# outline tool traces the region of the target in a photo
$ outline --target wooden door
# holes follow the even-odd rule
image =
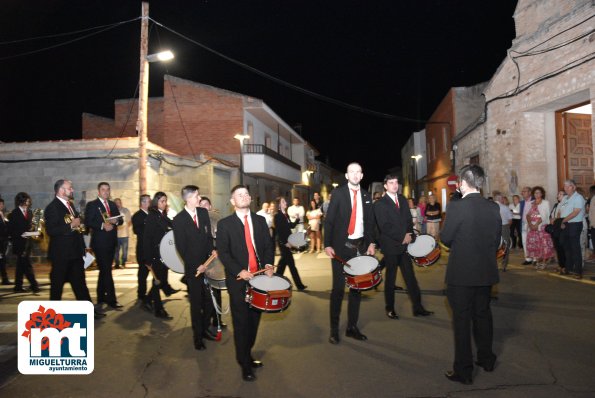
[[[565,161],[563,166],[560,171],[559,176],[560,187],[564,186],[562,181],[569,178],[574,180],[579,188],[582,188],[584,194],[588,194],[590,186],[594,184],[593,155],[593,143],[591,125],[591,115],[570,113],[562,113],[561,116],[562,137]]]

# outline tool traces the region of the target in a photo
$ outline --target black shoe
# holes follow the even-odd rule
[[[121,267],[118,265],[116,265],[112,268],[116,269],[120,269]]]
[[[415,310],[413,311],[413,315],[417,317],[418,316],[429,316],[435,313],[432,311],[428,311],[424,308],[422,307],[421,309]]]
[[[180,291],[180,289],[169,289],[165,291],[164,290],[164,294],[168,297]]]
[[[1,284],[4,285],[12,285],[15,283],[8,281],[10,280],[3,280]]]
[[[194,346],[196,350],[206,350],[206,346],[204,344],[203,340],[201,339],[197,340],[194,340]]]
[[[34,293],[38,293],[41,292],[41,289],[37,286],[33,287],[31,287],[31,291]]]
[[[165,310],[166,309],[159,309],[155,311],[155,316],[158,318],[166,320],[170,320],[174,318],[168,314]]]
[[[147,300],[144,300],[141,305],[141,309],[142,309],[153,314],[154,310],[153,306],[151,302]]]
[[[100,319],[106,316],[107,315],[103,312],[96,310],[94,312],[94,318],[96,319]]]
[[[481,367],[487,372],[493,372],[495,367],[495,363],[493,363],[489,365],[484,364],[478,361],[475,361],[475,363],[476,365]]]
[[[330,335],[328,342],[334,345],[335,345],[339,344],[340,340],[338,333],[339,332],[331,332],[331,337]]]
[[[28,292],[28,290],[22,287],[17,288],[16,286],[13,290],[14,293],[24,293]]]
[[[251,382],[256,380],[256,377],[251,367],[249,366],[243,366],[242,369],[242,377],[244,381],[246,381]]]
[[[107,305],[113,309],[119,309],[123,308],[123,305],[119,304],[117,301],[115,302],[110,303]]]
[[[346,337],[350,337],[355,339],[358,340],[363,341],[367,340],[367,336],[361,333],[357,327],[353,326],[354,327],[348,327],[346,331]]]
[[[458,374],[453,371],[446,371],[445,373],[445,377],[451,381],[455,382],[459,382],[466,385],[471,385],[473,382],[471,378],[471,377],[466,378]]]
[[[216,335],[213,335],[209,330],[205,330],[202,335],[203,337],[204,338],[211,341],[216,341]]]
[[[528,265],[532,264],[532,261],[528,261],[526,260],[521,264],[524,265]]]
[[[304,285],[302,286],[297,288],[298,291],[305,291],[303,290],[307,289],[308,286]]]
[[[398,320],[399,318],[398,314],[393,310],[389,311],[387,311],[386,314],[390,319],[393,319]]]
[[[395,290],[399,291],[403,291],[404,289],[404,288],[399,286],[395,286]]]

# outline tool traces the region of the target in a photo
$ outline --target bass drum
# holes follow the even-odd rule
[[[436,244],[436,240],[430,235],[426,234],[422,234],[417,236],[414,242],[409,244],[407,250],[413,261],[417,266],[424,267],[430,266],[438,261],[441,254],[440,247]]]
[[[176,249],[173,230],[169,230],[163,237],[160,243],[160,251],[161,261],[169,268],[173,271],[177,273],[184,274],[184,266],[183,262]]]

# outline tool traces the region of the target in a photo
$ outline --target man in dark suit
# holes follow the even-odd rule
[[[2,280],[1,285],[10,285],[11,283],[8,277],[6,267],[6,255],[8,243],[9,234],[8,227],[8,221],[5,216],[5,205],[4,200],[0,197],[0,273]]]
[[[236,212],[218,222],[217,237],[217,249],[219,258],[224,266],[226,275],[226,284],[230,298],[236,354],[236,359],[242,369],[242,376],[245,381],[252,381],[256,379],[252,369],[264,366],[261,361],[254,360],[251,351],[256,339],[261,313],[249,307],[245,300],[247,282],[252,279],[257,269],[266,267],[266,275],[273,277],[274,248],[267,224],[265,219],[250,210],[251,198],[247,188],[241,184],[232,188],[230,201]]]
[[[33,214],[30,208],[31,204],[31,198],[26,192],[19,192],[15,197],[15,209],[10,213],[8,227],[12,242],[12,248],[13,254],[17,257],[14,292],[19,293],[28,292],[23,287],[23,275],[27,278],[30,284],[31,289],[35,294],[41,290],[36,280],[30,259],[32,244],[29,237],[22,237],[23,233],[31,231],[32,225]]]
[[[386,193],[383,197],[374,203],[374,213],[380,235],[379,240],[384,256],[386,269],[384,286],[385,298],[385,308],[387,316],[392,319],[399,319],[394,306],[395,297],[394,293],[397,268],[399,266],[407,287],[408,293],[413,306],[413,316],[427,316],[433,314],[421,305],[421,295],[410,258],[406,251],[408,244],[412,241],[413,231],[413,225],[411,213],[406,198],[398,194],[398,175],[388,174],[384,180],[384,186]]]
[[[343,272],[343,264],[335,258],[335,254],[346,261],[358,255],[366,254],[374,256],[375,252],[374,236],[375,226],[372,200],[370,194],[359,185],[363,177],[362,167],[357,163],[350,163],[347,168],[345,176],[348,183],[333,190],[332,198],[325,217],[325,231],[324,244],[326,254],[331,258],[333,281],[330,302],[330,334],[329,343],[338,344],[340,340],[338,331],[342,300],[344,295],[345,283]],[[348,316],[346,336],[359,340],[367,340],[367,336],[361,333],[357,326],[361,297],[361,291],[354,289],[350,289],[348,300]]]
[[[145,221],[147,217],[151,200],[150,195],[144,194],[140,196],[139,204],[140,208],[132,217],[133,232],[137,235],[136,250],[136,257],[138,265],[138,272],[137,276],[138,280],[137,297],[138,301],[141,305],[145,303],[147,289],[147,285],[146,281],[148,276],[149,270],[145,265],[143,254],[143,244],[145,225]]]
[[[449,380],[466,384],[472,384],[473,359],[471,340],[471,327],[473,322],[473,333],[477,350],[477,361],[474,363],[490,373],[494,368],[496,357],[492,350],[493,334],[493,324],[490,306],[490,294],[492,285],[499,283],[496,254],[500,244],[502,224],[498,205],[482,197],[479,191],[485,180],[484,170],[475,164],[462,167],[460,174],[462,199],[450,202],[447,211],[447,216],[441,233],[442,243],[451,248],[446,273],[447,297],[452,310],[455,341],[455,359],[452,371],[447,371],[445,375]]]
[[[201,199],[199,195],[199,187],[192,185],[187,185],[182,189],[181,194],[185,204],[184,209],[174,217],[173,226],[176,249],[184,261],[184,273],[189,295],[191,317],[195,349],[203,351],[206,347],[203,342],[203,338],[215,341],[215,337],[208,330],[212,314],[214,309],[211,296],[205,284],[204,275],[207,267],[203,264],[213,252],[213,242],[209,215],[206,209],[198,207]],[[200,273],[199,277],[195,277],[198,270]]]
[[[83,256],[85,255],[85,245],[80,231],[81,223],[80,216],[72,204],[74,190],[71,181],[60,179],[54,184],[55,198],[46,208],[44,212],[46,232],[50,237],[48,256],[52,264],[50,275],[50,300],[61,300],[64,283],[70,282],[72,289],[77,300],[85,300],[91,302],[91,297],[85,279]],[[106,315],[101,310],[95,310],[95,317],[101,317]],[[67,223],[65,218],[70,215],[71,222]]]
[[[99,270],[99,274],[97,288],[97,294],[98,304],[106,304],[114,309],[118,309],[123,306],[117,302],[112,274],[112,263],[114,258],[117,241],[117,231],[116,226],[123,223],[122,217],[114,218],[120,215],[117,207],[115,203],[109,200],[111,189],[109,183],[101,181],[98,185],[98,198],[88,203],[85,212],[85,225],[91,229],[91,247],[96,256],[96,260]]]

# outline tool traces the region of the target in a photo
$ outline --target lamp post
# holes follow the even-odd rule
[[[250,138],[250,134],[237,134],[233,137],[238,140],[239,140],[240,144],[240,185],[243,185],[243,176],[244,172],[243,165],[243,141]]]
[[[419,155],[412,155],[411,158],[415,160],[414,165],[414,186],[413,193],[412,197],[415,199],[416,198],[417,186],[417,164],[418,160],[422,158],[422,155],[418,154]]]
[[[148,96],[149,66],[149,62],[164,61],[170,60],[174,58],[172,51],[166,51],[156,54],[148,55],[148,34],[149,6],[149,2],[142,2],[140,59],[139,89],[138,114],[136,129],[138,133],[139,143],[139,194],[146,194],[147,190],[147,152],[146,148],[148,140],[147,130]]]

